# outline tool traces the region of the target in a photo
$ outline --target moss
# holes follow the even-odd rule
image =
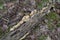
[[[4,32],[0,26],[0,38],[5,35],[5,34],[9,32],[9,29],[8,29],[5,31]]]
[[[47,15],[49,16],[45,16],[48,18],[53,20],[57,19],[57,14],[55,12],[51,12]]]
[[[47,0],[43,0],[38,4],[38,8],[42,8],[44,3],[49,1]]]
[[[59,24],[58,22],[57,27],[60,27],[60,23]]]
[[[1,28],[0,26],[0,39],[4,34],[4,33]]]
[[[48,29],[50,30],[53,30],[54,28],[54,26],[50,25],[48,25]]]
[[[48,29],[51,30],[55,29],[54,28],[54,27],[51,23],[51,21],[48,21],[47,26],[48,24]]]
[[[3,9],[3,3],[4,2],[0,1],[0,9]]]
[[[49,21],[47,23],[49,30],[53,30],[55,26],[53,25],[54,21],[58,21],[57,22],[56,26],[59,27],[60,27],[60,23],[58,23],[60,20],[60,19],[56,13],[54,12],[50,12],[49,14],[44,17]]]
[[[3,5],[0,5],[0,9],[3,9]]]
[[[41,0],[44,2],[48,2],[50,0]]]
[[[53,30],[54,29],[54,25],[53,24],[54,20],[58,20],[57,21],[60,19],[56,16],[58,15],[54,12],[50,12],[49,14],[44,17],[47,19],[48,19],[47,26],[48,24],[48,29],[51,30]]]
[[[45,40],[47,37],[47,35],[42,35],[37,39],[40,40]]]

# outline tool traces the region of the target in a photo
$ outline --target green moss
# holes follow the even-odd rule
[[[38,4],[38,8],[42,8],[42,4]]]
[[[53,24],[52,23],[56,18],[57,20],[57,16],[54,12],[50,12],[47,16],[44,17],[48,19],[48,22],[46,24],[48,25],[48,29],[51,30],[55,29],[54,28]]]
[[[59,24],[58,22],[57,27],[60,27],[60,23]]]
[[[48,29],[50,30],[53,30],[54,28],[54,26],[50,25],[48,25]]]
[[[44,2],[48,2],[50,0],[41,0]]]
[[[5,31],[2,30],[0,26],[0,38],[1,38],[7,33],[10,31],[10,27]]]
[[[41,35],[38,40],[45,40],[47,37],[47,35]]]
[[[48,2],[50,0],[43,0],[38,4],[38,8],[42,8],[44,3]]]
[[[4,34],[4,33],[1,28],[0,26],[0,39]]]
[[[57,14],[53,12],[52,12],[48,14],[47,18],[49,18],[53,20],[57,19]]]
[[[47,26],[48,24],[48,29],[51,30],[55,29],[54,28],[54,27],[51,23],[51,21],[48,21]]]
[[[4,2],[0,1],[0,9],[3,9],[3,3]]]
[[[58,15],[54,12],[50,12],[49,14],[44,17],[47,19],[48,19],[47,25],[48,25],[49,30],[53,30],[54,28],[53,22],[56,20],[59,21]],[[60,24],[57,24],[58,28],[60,25]]]

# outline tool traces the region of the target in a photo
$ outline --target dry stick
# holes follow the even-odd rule
[[[22,40],[29,34],[29,31],[27,35],[27,33],[21,38],[19,39]],[[41,14],[43,11],[44,10],[46,9],[44,7],[42,11],[41,9]],[[47,8],[47,7],[46,6],[46,8]]]
[[[22,22],[25,22],[29,20],[29,15],[25,16],[24,16],[20,22],[16,25],[12,26],[14,27],[9,30],[12,31],[18,27],[22,24],[24,23]],[[36,14],[36,10],[35,10],[31,12],[30,16],[32,16],[35,12]]]
[[[17,25],[13,26],[14,27],[9,30],[12,31],[18,27],[19,27],[25,20],[26,22],[29,17],[29,15],[25,16],[22,18],[22,19]],[[31,12],[30,16],[31,16],[37,11],[35,10]],[[24,37],[23,36],[23,38],[24,38]],[[21,37],[21,39],[22,39],[22,38]]]
[[[37,14],[32,17],[32,18],[29,18],[29,21],[27,21],[27,22],[20,26],[20,28],[17,29],[15,31],[9,32],[6,37],[2,38],[2,40],[19,40],[20,38],[23,38],[24,35],[34,28],[32,28],[39,24],[39,21],[41,21],[42,17],[47,14],[48,12],[47,12],[51,8],[52,5],[49,6],[43,11],[43,8],[42,11],[40,11],[40,13]],[[18,31],[19,30],[20,32],[19,33],[16,33],[16,31]],[[15,35],[11,36],[12,34],[15,34]],[[44,14],[41,14],[41,12]],[[43,12],[42,11],[43,11]],[[15,33],[14,32],[15,32]]]
[[[20,40],[25,38],[22,38],[25,36],[23,36]],[[41,10],[41,12],[42,12],[42,11]]]
[[[23,37],[18,40],[22,40],[28,35],[29,35],[30,32],[27,32]]]

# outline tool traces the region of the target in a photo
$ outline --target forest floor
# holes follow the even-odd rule
[[[41,22],[39,23],[41,24],[36,25],[36,26],[26,37],[22,40],[59,40],[60,38],[60,16],[55,12],[50,12],[50,13],[46,15],[43,17]],[[10,27],[5,31],[2,30],[0,26],[0,38],[4,36],[5,34],[9,32],[11,27]],[[45,0],[46,1],[43,0],[43,3],[42,1],[39,5],[38,3],[38,8],[36,9],[40,9],[43,8],[44,3],[49,1]],[[0,10],[7,11],[4,9],[3,10],[3,6],[0,2]],[[1,12],[2,11],[0,11],[0,12]],[[17,21],[17,23],[18,23],[18,22]]]

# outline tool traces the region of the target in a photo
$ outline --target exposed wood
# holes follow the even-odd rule
[[[17,30],[12,31],[7,34],[2,38],[0,39],[3,40],[18,40],[24,36],[24,35],[30,31],[37,25],[41,22],[43,17],[47,14],[48,14],[50,9],[52,5],[51,3],[50,5],[45,8],[47,9],[43,8],[42,11],[37,12],[37,14],[32,15],[29,19],[29,20],[25,22],[25,23],[20,26],[19,27],[19,28],[15,29]],[[17,28],[18,24],[20,24],[19,22],[16,26]],[[14,34],[13,35],[13,36],[10,35]],[[16,32],[17,32],[17,33],[16,34]]]

